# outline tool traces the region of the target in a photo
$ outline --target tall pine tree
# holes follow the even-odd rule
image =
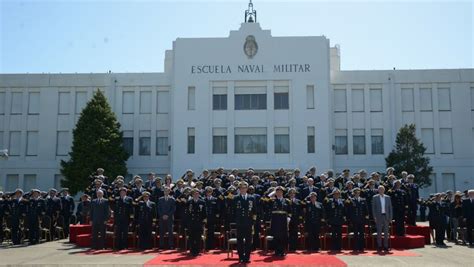
[[[386,167],[395,167],[395,175],[399,176],[403,170],[415,176],[415,182],[421,187],[426,187],[431,185],[430,175],[433,171],[433,167],[429,165],[430,159],[424,155],[426,148],[416,137],[415,131],[416,129],[414,124],[406,125],[399,130],[396,139],[396,144],[394,148],[385,160],[386,160]]]
[[[77,192],[82,191],[89,185],[89,175],[99,167],[105,169],[105,174],[113,179],[118,175],[127,175],[126,161],[129,157],[128,153],[124,150],[122,138],[123,134],[120,130],[120,124],[111,109],[103,92],[97,90],[93,97],[82,111],[73,133],[73,142],[69,160],[67,161],[61,160],[61,172],[65,179],[61,182],[61,186],[69,188],[71,193],[75,195]]]

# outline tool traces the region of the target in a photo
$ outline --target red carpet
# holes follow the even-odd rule
[[[339,259],[335,256],[326,254],[288,254],[285,258],[276,257],[271,254],[252,253],[250,266],[296,266],[316,266],[339,267],[343,267],[347,266],[346,263]],[[211,265],[216,266],[228,266],[239,265],[238,260],[238,255],[234,254],[233,258],[227,259],[227,255],[225,252],[217,251],[201,255],[197,257],[192,257],[187,253],[165,252],[161,253],[156,257],[150,260],[144,264],[145,267],[149,267],[161,265],[196,265],[207,266]]]

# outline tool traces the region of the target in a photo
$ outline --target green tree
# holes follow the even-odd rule
[[[65,179],[61,182],[61,186],[69,188],[71,194],[75,195],[77,192],[82,191],[90,184],[89,175],[100,167],[105,169],[105,174],[113,179],[118,175],[126,175],[127,171],[126,162],[129,156],[124,148],[122,139],[123,135],[120,129],[120,124],[111,109],[104,94],[98,89],[82,111],[73,133],[73,142],[69,160],[67,161],[61,160],[61,172]]]
[[[421,141],[416,138],[415,131],[416,129],[414,123],[400,128],[396,138],[396,144],[394,148],[385,160],[387,167],[395,167],[395,174],[399,177],[402,171],[406,171],[415,176],[415,182],[421,187],[426,187],[431,185],[430,175],[433,171],[433,167],[429,165],[430,159],[424,155],[426,148]]]

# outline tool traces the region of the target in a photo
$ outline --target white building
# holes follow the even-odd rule
[[[0,188],[7,191],[20,187],[27,189],[60,187],[60,159],[66,159],[72,140],[72,131],[82,109],[97,88],[104,90],[122,126],[125,146],[133,154],[128,161],[129,178],[134,174],[144,175],[152,170],[160,175],[170,173],[175,177],[181,176],[189,167],[198,173],[205,168],[253,168],[261,170],[284,168],[305,170],[315,164],[319,173],[331,167],[338,172],[347,167],[353,170],[381,171],[385,169],[385,157],[392,149],[398,129],[406,123],[416,123],[418,135],[427,147],[434,169],[433,186],[425,191],[460,190],[474,187],[474,69],[349,71],[340,70],[340,47],[332,47],[325,36],[293,37],[274,37],[269,30],[262,30],[259,24],[247,20],[226,38],[179,38],[173,42],[173,49],[166,51],[164,73],[49,74],[0,74],[0,147],[9,149],[10,159],[0,161]]]

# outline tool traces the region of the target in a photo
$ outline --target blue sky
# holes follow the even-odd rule
[[[111,0],[91,1],[40,1],[0,0],[0,73],[39,73],[46,72],[57,73],[108,72],[163,72],[164,51],[171,48],[173,40],[179,37],[227,37],[230,30],[238,29],[249,0],[217,1],[117,1]],[[474,28],[473,21],[474,5],[472,1],[417,2],[399,1],[283,1],[253,0],[262,28],[272,30],[273,36],[303,36],[324,35],[330,39],[331,45],[341,44],[341,68],[346,70],[363,69],[393,69],[474,68],[473,40]]]

